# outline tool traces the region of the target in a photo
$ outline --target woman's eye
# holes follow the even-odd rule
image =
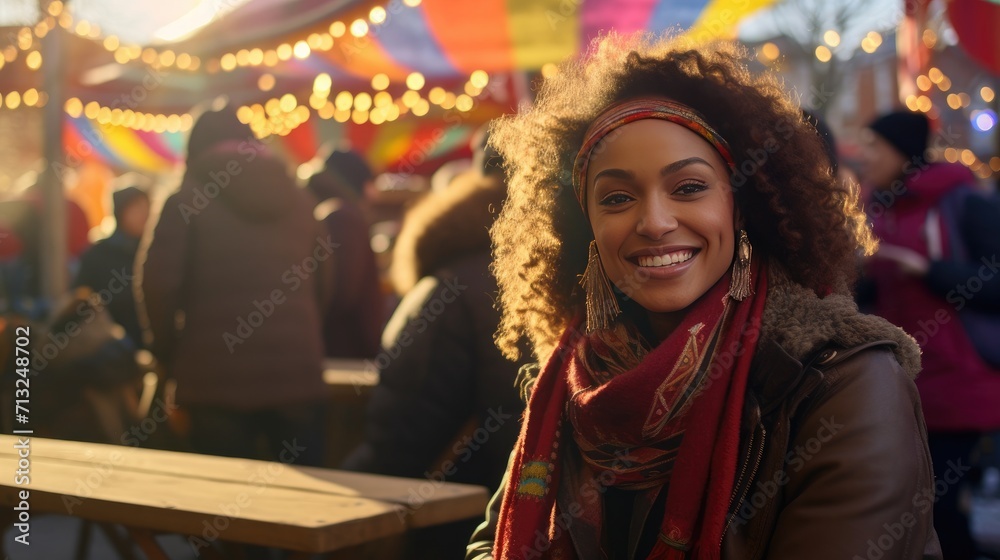
[[[611,194],[601,199],[600,204],[606,206],[613,206],[626,203],[632,199],[628,196],[620,193],[614,193],[616,194]]]
[[[690,195],[705,191],[709,186],[703,183],[694,182],[681,184],[675,191],[676,194],[686,195]]]

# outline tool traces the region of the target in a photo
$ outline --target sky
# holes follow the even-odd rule
[[[861,13],[857,19],[860,23],[841,35],[842,44],[859,45],[862,38],[870,31],[883,32],[894,29],[902,18],[903,0],[786,0],[796,6],[797,10],[780,9],[787,14],[789,26],[802,33],[810,32],[820,37],[826,29],[818,30],[809,30],[805,18],[796,17],[796,13],[816,11],[831,19],[839,6],[854,6]],[[749,42],[755,42],[771,38],[778,34],[773,8],[760,11],[743,22],[740,27],[740,38]]]

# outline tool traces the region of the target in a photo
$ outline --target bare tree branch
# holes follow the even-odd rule
[[[848,43],[847,38],[856,35],[866,27],[871,27],[871,15],[870,3],[865,0],[784,0],[771,11],[771,26],[776,34],[786,37],[791,44],[787,47],[794,49],[806,62],[809,73],[810,95],[803,100],[822,116],[837,98],[843,72],[843,54],[852,54],[859,46],[853,39]],[[816,52],[821,45],[826,45],[834,54],[826,63],[817,59]],[[841,44],[828,44],[824,37],[826,32],[831,30],[836,32],[841,39]]]

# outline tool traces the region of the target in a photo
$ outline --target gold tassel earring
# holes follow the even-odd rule
[[[608,328],[621,312],[619,304],[610,281],[605,272],[597,248],[596,241],[592,241],[589,247],[589,253],[588,264],[581,280],[586,296],[586,327],[588,332]]]
[[[749,241],[746,231],[741,229],[739,233],[739,237],[736,260],[733,265],[732,279],[729,294],[734,300],[741,301],[754,293],[752,288],[750,274],[750,268],[752,252],[752,247]]]

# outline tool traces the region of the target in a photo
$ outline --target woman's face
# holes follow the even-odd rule
[[[680,125],[657,119],[644,119],[627,124],[615,130],[596,146],[591,157],[587,177],[587,203],[590,220],[602,261],[610,280],[628,296],[651,313],[669,313],[684,310],[710,289],[727,271],[733,259],[735,230],[734,202],[726,164],[714,148],[697,134]]]

